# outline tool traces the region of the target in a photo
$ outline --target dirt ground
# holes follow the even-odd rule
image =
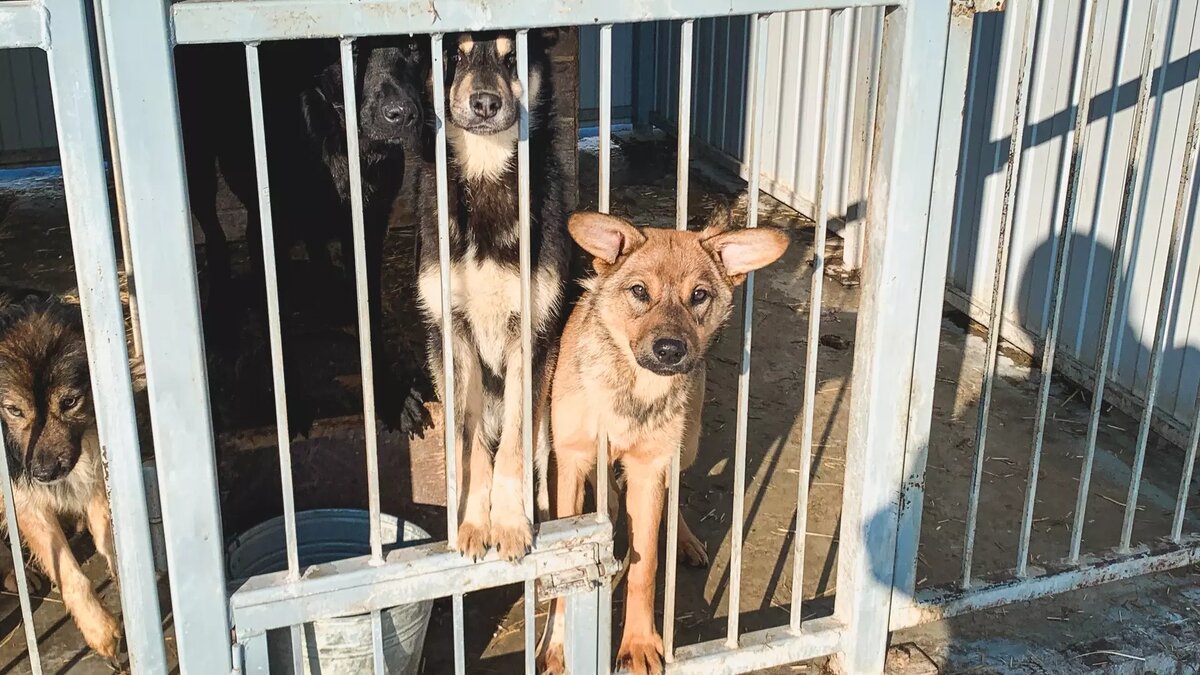
[[[814,235],[812,224],[765,195],[760,201],[760,222],[789,229],[795,241],[784,259],[758,275],[754,312],[754,356],[748,425],[744,563],[741,594],[743,632],[786,623],[791,596],[802,416]],[[683,474],[681,510],[713,559],[710,568],[678,570],[677,646],[722,637],[728,612],[733,484],[733,454],[740,331],[737,318],[712,347],[700,456]],[[918,573],[919,589],[950,583],[959,578],[986,335],[948,309],[942,325]],[[852,362],[861,289],[854,279],[830,274],[818,315],[821,323],[814,424],[813,475],[807,476],[810,504],[804,550],[803,598],[805,619],[829,614],[837,587],[837,555]],[[346,320],[340,325],[312,325],[303,347],[323,366],[313,375],[320,422],[312,437],[293,445],[298,507],[365,506],[356,339]],[[1002,574],[1014,565],[1032,438],[1032,421],[1039,375],[1028,356],[1007,349],[1000,359],[989,422],[973,568],[976,578]],[[277,458],[267,396],[254,409],[232,366],[210,362],[213,396],[230,413],[221,418],[220,476],[225,530],[229,537],[281,511]],[[0,185],[0,284],[68,291],[74,284],[60,181],[49,176]],[[1035,566],[1053,567],[1067,552],[1091,395],[1055,378],[1040,473],[1031,550]],[[437,537],[444,535],[444,500],[439,427],[414,442],[393,433],[380,436],[385,511],[415,521]],[[612,211],[644,225],[671,226],[675,211],[673,143],[623,137],[614,149]],[[1100,553],[1118,543],[1136,432],[1137,421],[1111,410],[1104,415],[1088,507],[1084,553]],[[520,588],[501,588],[467,597],[469,672],[512,673],[520,668],[522,637]],[[1183,455],[1179,449],[1152,437],[1142,482],[1135,541],[1157,547],[1168,532]],[[91,673],[107,667],[85,652],[55,592],[39,594],[36,615],[50,672]],[[688,212],[700,220],[718,201],[737,200],[742,187],[697,163],[693,170]],[[23,638],[14,596],[0,596],[0,673],[22,672]],[[400,352],[421,343],[402,278],[392,277],[388,333]],[[425,673],[450,673],[450,605],[438,603],[425,649]],[[595,202],[595,147],[584,142],[580,159],[581,200],[585,208]],[[389,240],[389,259],[402,261],[411,242],[399,234]],[[825,256],[831,268],[838,264],[840,242],[831,236]],[[617,589],[613,644],[619,639],[622,589]],[[1185,531],[1196,531],[1195,486]],[[1046,615],[1064,611],[1067,599],[1050,599]],[[108,603],[118,605],[111,588]]]

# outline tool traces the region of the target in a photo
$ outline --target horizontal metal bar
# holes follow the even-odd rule
[[[904,604],[893,604],[890,627],[893,631],[1002,605],[1007,605],[1112,582],[1146,574],[1179,568],[1200,562],[1200,537],[1192,537],[1185,540],[1180,548],[1164,553],[1154,553],[1147,550],[1083,564],[1079,567],[1060,572],[1025,578],[1013,578],[993,584],[980,585],[965,591],[954,589],[931,589],[921,592]]]
[[[310,567],[303,571],[300,581],[288,581],[287,571],[253,577],[237,585],[229,601],[238,635],[313,621],[324,616],[361,614],[384,608],[515,583],[599,563],[608,568],[616,564],[611,558],[611,524],[597,522],[591,514],[541,524],[532,552],[516,564],[501,560],[493,550],[479,563],[473,563],[441,542],[386,552],[383,564],[372,563],[369,555]]]
[[[33,0],[19,0],[14,2],[0,2],[0,49],[44,47],[48,41],[45,28],[44,11],[41,3]]]
[[[787,11],[901,5],[907,0],[750,0],[733,4],[726,0],[691,0],[686,3],[650,3],[645,0],[581,0],[560,4],[549,12],[544,5],[506,0],[488,3],[463,1],[395,0],[190,0],[172,5],[176,43],[243,42],[289,39],[352,37],[383,34],[440,33],[460,31],[532,28],[569,25],[584,25],[727,16]]]
[[[698,675],[716,675],[749,672],[829,655],[838,650],[841,645],[844,627],[830,616],[805,622],[799,631],[793,631],[785,626],[741,634],[738,650],[730,650],[724,638],[681,647],[676,652],[674,662],[667,666],[666,672],[671,675],[694,673]]]

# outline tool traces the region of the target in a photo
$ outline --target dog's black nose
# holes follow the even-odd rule
[[[384,119],[389,123],[406,127],[411,126],[416,122],[417,114],[414,106],[405,104],[399,101],[388,101],[383,104],[381,112]]]
[[[666,338],[662,338],[655,341],[653,345],[653,351],[657,359],[665,365],[675,365],[681,362],[687,353],[687,346],[683,341],[675,339]]]
[[[470,102],[472,110],[476,116],[485,119],[489,119],[495,116],[502,106],[502,102],[499,96],[495,94],[486,92],[475,92],[470,97]]]
[[[66,469],[60,461],[54,460],[48,461],[36,461],[32,462],[29,468],[30,475],[37,481],[45,483],[51,482],[57,480],[67,473]]]

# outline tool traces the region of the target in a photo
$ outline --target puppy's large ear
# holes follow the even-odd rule
[[[645,242],[646,238],[634,225],[618,217],[596,212],[579,212],[571,215],[568,222],[568,228],[573,239],[585,250],[595,256],[595,265],[598,272],[615,263],[623,256],[627,255]]]
[[[789,242],[788,236],[782,231],[772,228],[763,227],[751,229],[738,229],[717,234],[703,240],[703,245],[716,256],[734,285],[740,284],[748,273],[764,267],[780,258],[787,249]]]

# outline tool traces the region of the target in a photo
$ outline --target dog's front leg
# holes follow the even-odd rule
[[[55,514],[34,510],[24,510],[18,513],[18,527],[35,560],[62,592],[64,604],[82,633],[87,644],[99,654],[109,659],[116,659],[121,636],[120,624],[104,607],[75,558]]]
[[[483,390],[481,368],[477,354],[465,341],[457,340],[455,366],[457,410],[463,423],[456,435],[456,452],[458,459],[457,484],[460,514],[457,548],[464,555],[476,560],[483,557],[487,549],[490,529],[491,491],[493,472],[492,460],[485,434]]]
[[[528,552],[532,544],[532,524],[525,509],[525,472],[533,469],[525,466],[522,444],[522,378],[523,360],[519,349],[513,349],[506,355],[502,427],[495,460],[495,473],[492,486],[491,539],[501,557],[511,561],[519,560]],[[533,415],[534,445],[538,442],[536,437],[546,408],[545,388],[535,364],[533,403]]]
[[[631,563],[627,576],[627,592],[624,629],[618,656],[618,668],[628,669],[636,675],[657,674],[662,672],[663,643],[655,624],[654,614],[658,544],[664,502],[663,475],[670,468],[659,459],[665,453],[646,452],[627,454],[624,464],[627,485],[626,503],[631,535]]]
[[[88,504],[86,514],[88,528],[91,534],[96,550],[105,560],[110,577],[119,583],[117,571],[110,505],[102,485],[93,495]]]

